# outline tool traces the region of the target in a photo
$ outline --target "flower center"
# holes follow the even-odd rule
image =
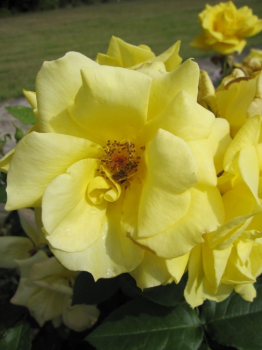
[[[125,182],[128,178],[132,176],[137,172],[139,163],[141,157],[136,155],[136,148],[134,143],[125,140],[120,142],[116,141],[112,141],[108,140],[107,145],[103,147],[104,151],[104,155],[101,159],[101,169],[98,170],[103,177],[107,177],[106,172],[110,173],[113,180],[119,183]]]

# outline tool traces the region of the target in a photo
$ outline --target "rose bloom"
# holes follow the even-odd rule
[[[262,20],[258,19],[258,17],[252,14],[252,10],[246,6],[239,9],[236,8],[232,1],[218,4],[214,6],[206,5],[206,9],[199,14],[199,22],[202,28],[202,33],[195,38],[191,43],[191,46],[207,51],[213,50],[224,55],[230,54],[236,51],[240,54],[245,46],[247,41],[243,38],[254,36],[262,30]]]
[[[216,175],[222,163],[224,128],[218,127],[227,121],[217,121],[212,113],[197,104],[199,73],[198,66],[189,59],[170,73],[165,71],[163,62],[154,62],[151,70],[138,71],[116,67],[102,66],[78,53],[69,53],[59,60],[44,63],[36,79],[36,93],[27,93],[38,119],[37,132],[31,132],[20,141],[11,159],[10,168],[6,157],[0,164],[8,169],[7,203],[5,207],[9,210],[26,207],[41,207],[44,230],[51,249],[60,262],[71,270],[85,270],[91,272],[95,279],[115,276],[124,272],[131,272],[145,261],[148,251],[155,257],[170,259],[182,257],[203,240],[201,235],[215,230],[223,222],[224,214],[221,196],[216,186],[217,180]]]
[[[99,311],[95,305],[77,305],[71,306],[73,291],[73,286],[77,273],[68,270],[61,265],[54,256],[50,258],[40,249],[35,255],[27,259],[21,260],[16,260],[21,276],[17,290],[10,303],[27,307],[40,326],[43,326],[46,321],[52,321],[57,328],[62,322],[70,328],[76,331],[82,331],[93,326],[99,316]]]
[[[226,151],[224,159],[224,172],[218,179],[218,184],[222,197],[225,213],[225,222],[215,231],[204,236],[205,242],[193,248],[190,254],[188,268],[188,281],[185,291],[185,296],[188,303],[194,307],[202,304],[205,299],[220,301],[225,299],[234,289],[246,300],[252,301],[256,294],[253,284],[262,271],[262,217],[261,210],[262,186],[261,175],[262,171],[261,156],[261,116],[257,116],[248,119],[238,132]]]
[[[184,294],[187,302],[193,307],[201,305],[206,299],[218,302],[227,298],[231,293],[234,290],[241,295],[244,300],[251,301],[256,297],[256,291],[254,287],[257,278],[262,272],[262,235],[261,224],[253,231],[248,228],[243,232],[244,226],[238,231],[242,233],[232,242],[228,242],[222,248],[213,244],[212,239],[214,234],[210,233],[204,236],[205,242],[195,247],[190,254],[188,265],[188,280]],[[260,224],[262,217],[260,213],[259,218]]]
[[[51,320],[55,326],[59,326],[62,322],[75,331],[82,331],[91,327],[98,320],[99,312],[95,305],[79,305],[71,306],[74,282],[77,274],[66,269],[54,257],[50,258],[46,255],[46,240],[41,229],[41,219],[39,210],[34,211],[30,209],[20,209],[18,212],[22,228],[28,237],[24,237],[6,236],[0,237],[0,267],[5,268],[17,268],[21,276],[17,290],[11,301],[14,304],[26,306],[41,327],[45,322]]]
[[[224,154],[223,169],[218,176],[218,187],[221,193],[225,215],[223,224],[216,231],[203,235],[204,241],[196,246],[188,253],[183,256],[172,259],[165,259],[155,256],[149,252],[145,252],[143,261],[131,274],[136,280],[139,287],[144,288],[157,285],[159,280],[164,284],[174,281],[178,283],[185,272],[188,271],[188,280],[185,290],[185,298],[192,307],[200,306],[206,299],[219,302],[227,298],[233,290],[240,294],[245,300],[252,301],[256,294],[254,286],[257,277],[262,273],[262,225],[261,202],[262,194],[261,190],[262,186],[260,175],[262,171],[260,143],[261,125],[261,117],[257,116],[247,120],[231,143],[228,137],[228,132],[224,132],[227,148]],[[217,118],[217,123],[225,120]],[[220,127],[225,128],[226,124],[222,123]],[[217,124],[217,130],[219,130],[219,124]]]

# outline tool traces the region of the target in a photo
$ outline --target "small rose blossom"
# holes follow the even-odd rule
[[[48,258],[46,254],[42,251],[38,251],[35,255],[27,259],[21,260],[16,260],[21,276],[17,291],[11,300],[11,303],[27,307],[40,326],[44,326],[44,323],[51,320],[55,326],[59,326],[62,322],[70,328],[76,331],[82,331],[93,326],[97,320],[99,315],[99,311],[95,305],[79,305],[71,306],[73,291],[73,286],[77,273],[69,271],[60,264],[55,257]]]
[[[192,46],[205,51],[213,50],[224,55],[230,54],[236,51],[240,54],[245,46],[247,41],[244,38],[254,36],[262,30],[262,21],[257,16],[253,15],[252,10],[246,6],[239,9],[236,8],[233,2],[229,1],[229,2],[219,4],[214,6],[206,5],[206,8],[199,15],[199,22],[203,32],[197,36],[191,43]]]

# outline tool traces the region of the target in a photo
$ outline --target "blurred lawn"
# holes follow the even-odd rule
[[[78,51],[94,59],[98,52],[106,52],[111,35],[117,36],[132,44],[148,44],[157,55],[169,47],[177,40],[182,39],[181,54],[183,58],[193,57],[198,58],[208,54],[190,47],[189,42],[201,31],[197,23],[197,15],[204,7],[206,0],[134,0],[117,2],[112,0],[106,4],[96,3],[95,5],[61,9],[45,12],[25,14],[0,19],[0,100],[22,96],[22,88],[34,90],[35,77],[44,60],[51,60],[61,57],[68,51]],[[237,7],[247,5],[252,8],[254,13],[262,19],[262,5],[261,0],[234,0]],[[262,33],[254,37],[248,39],[248,46],[258,47],[262,46]],[[208,0],[210,6],[220,1]]]

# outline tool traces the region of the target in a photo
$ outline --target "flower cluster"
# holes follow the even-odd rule
[[[78,273],[70,271],[60,264],[55,257],[50,257],[46,239],[39,227],[40,214],[38,210],[34,212],[30,209],[20,209],[18,212],[22,227],[27,237],[4,236],[0,238],[0,268],[18,269],[20,276],[19,284],[16,292],[10,302],[17,305],[26,306],[39,325],[43,326],[46,321],[51,321],[56,328],[62,323],[71,329],[78,332],[82,331],[93,326],[99,317],[99,311],[95,305],[79,305],[71,306],[72,302],[73,288],[76,277]]]
[[[58,292],[66,294],[55,315],[47,308],[36,318],[39,323],[62,315],[66,324],[66,308],[71,295],[70,283],[75,271],[88,271],[97,279],[114,277],[126,272],[131,274],[141,289],[179,281],[187,271],[188,277],[185,293],[186,300],[193,307],[202,304],[205,299],[222,301],[234,290],[247,300],[253,300],[255,293],[254,285],[256,278],[262,271],[262,229],[261,225],[262,205],[262,129],[261,122],[262,100],[262,84],[260,71],[247,79],[240,70],[236,70],[222,81],[221,85],[215,90],[207,74],[200,71],[198,65],[190,59],[182,63],[178,52],[179,42],[157,58],[147,46],[132,46],[113,36],[107,55],[98,54],[96,62],[78,53],[71,52],[58,60],[44,63],[36,79],[36,92],[24,91],[38,122],[8,155],[0,161],[1,170],[7,172],[7,210],[32,207],[42,216],[37,225],[41,230],[41,240],[33,244],[47,243],[54,257],[48,258],[41,250],[29,257],[22,255],[18,263],[22,278],[17,292],[12,301],[26,306],[35,314],[34,306],[25,304],[23,287],[30,293],[46,287],[48,282],[64,276]],[[247,30],[244,35],[254,35],[260,24],[253,30]],[[93,323],[97,315],[93,308],[90,317]],[[241,51],[243,44],[238,42],[236,47]],[[231,18],[228,9],[225,21]],[[226,4],[234,11],[233,3]]]

